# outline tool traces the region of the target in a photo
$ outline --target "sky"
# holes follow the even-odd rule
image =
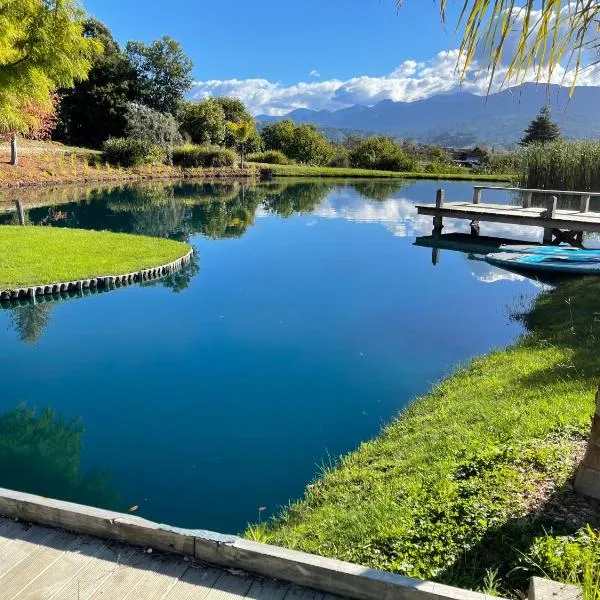
[[[254,0],[168,0],[82,0],[89,13],[107,24],[118,41],[137,40],[149,42],[165,34],[175,38],[194,62],[194,85],[188,96],[199,99],[212,95],[233,95],[243,99],[253,114],[284,114],[295,108],[325,109],[334,110],[357,104],[372,105],[381,100],[412,101],[461,89],[456,70],[458,40],[454,32],[459,2],[449,3],[447,30],[441,23],[437,3],[418,0],[405,0],[399,11],[394,0]],[[462,85],[462,90],[482,94],[487,92],[487,81],[473,70]],[[600,85],[600,67],[579,76],[578,85]],[[561,81],[564,74],[560,69],[554,76],[555,83]],[[496,78],[495,88],[499,85],[504,71],[500,69]]]

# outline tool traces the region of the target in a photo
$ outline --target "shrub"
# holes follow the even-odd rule
[[[416,164],[415,160],[407,156],[397,144],[389,138],[384,136],[370,138],[364,141],[350,151],[349,158],[351,166],[357,168],[386,170],[393,171],[412,171],[416,169]]]
[[[275,150],[269,150],[262,152],[258,152],[248,155],[247,160],[250,162],[263,163],[285,165],[291,164],[291,162],[283,152]]]
[[[181,143],[181,136],[179,132],[178,123],[171,114],[165,114],[139,104],[130,104],[127,109],[126,118],[126,127],[125,132],[127,137],[135,139],[147,141],[168,151],[174,146]]]
[[[450,163],[451,162],[439,162],[436,161],[425,164],[421,171],[426,173],[439,174],[454,174],[467,173],[470,171],[468,169],[462,166]]]
[[[346,147],[339,144],[334,146],[333,147],[334,154],[327,164],[331,167],[346,168],[350,167],[349,153]]]
[[[233,166],[236,162],[237,157],[235,152],[226,148],[210,147],[187,145],[173,149],[173,163],[179,166],[188,168],[199,167],[206,167],[204,168]]]
[[[120,138],[111,138],[103,143],[104,158],[110,163],[114,165],[120,165],[124,167],[131,167],[146,164],[152,164],[165,162],[166,156],[166,151],[156,145],[140,139]]]
[[[332,146],[322,133],[313,125],[306,124],[296,125],[290,118],[265,126],[262,131],[262,136],[266,150],[278,150],[282,152],[289,158],[300,163],[319,166],[327,164],[333,156],[333,150]]]

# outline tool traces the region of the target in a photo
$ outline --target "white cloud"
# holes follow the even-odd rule
[[[309,76],[318,78],[320,77],[320,73],[316,70],[314,69],[309,72]]]
[[[462,85],[457,71],[458,49],[440,52],[428,61],[405,60],[389,74],[380,76],[363,75],[345,80],[334,79],[321,81],[299,82],[289,86],[263,79],[197,81],[194,85],[191,95],[195,100],[218,95],[229,95],[241,98],[253,114],[281,115],[298,108],[335,110],[355,105],[372,105],[384,99],[408,102],[427,98],[437,94],[454,92],[460,89],[481,95],[488,92],[488,80],[483,65],[475,61],[468,68]],[[578,85],[600,85],[600,64],[581,70],[576,81]],[[505,56],[510,56],[516,47],[517,32],[522,22],[522,12],[516,7],[513,11],[513,33],[508,35]],[[539,80],[571,85],[575,73],[558,66],[550,78],[546,71]],[[501,64],[496,71],[490,89],[497,92],[506,81],[507,68]],[[522,77],[523,81],[537,81],[539,74],[532,68]],[[308,76],[316,78],[320,74],[313,69]],[[521,79],[507,82],[513,84],[520,83]],[[535,13],[531,22],[537,22]],[[479,53],[475,58],[483,58]]]

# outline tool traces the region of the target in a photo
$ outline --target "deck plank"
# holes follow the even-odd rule
[[[251,577],[243,575],[233,575],[227,572],[223,572],[213,585],[213,587],[206,596],[206,600],[236,600],[240,598],[244,598],[248,592],[253,582]]]
[[[110,575],[88,598],[98,600],[122,600],[127,594],[134,587],[150,572],[151,564],[151,557],[145,553],[142,549],[136,549],[128,558],[128,559],[119,565]]]
[[[49,568],[42,572],[26,587],[14,596],[14,600],[47,600],[53,597],[73,579],[106,548],[106,544],[92,538],[83,538],[72,547],[67,549]]]
[[[57,534],[55,530],[20,524],[20,527],[11,542],[5,546],[0,551],[0,587],[2,584],[2,578],[7,573],[16,565],[26,558],[43,544],[51,542]]]
[[[29,586],[34,584],[37,578],[51,569],[54,562],[67,550],[78,545],[83,539],[66,532],[60,532],[51,539],[51,545],[38,545],[35,550],[5,573],[0,580],[0,600],[15,598],[18,594]]]
[[[250,589],[246,595],[246,598],[254,600],[283,600],[290,588],[290,584],[282,582],[266,580],[255,580]]]
[[[90,561],[58,590],[47,600],[86,600],[108,579],[121,564],[126,562],[136,549],[126,546],[122,546],[115,543],[111,543],[102,548],[98,554]]]
[[[221,570],[214,568],[194,568],[192,565],[180,578],[166,595],[163,600],[204,600],[221,574]]]
[[[323,600],[324,594],[315,590],[310,589],[294,585],[292,585],[289,590],[284,599],[285,600]]]
[[[189,563],[184,561],[183,557],[179,557],[166,555],[153,555],[150,564],[150,569],[145,575],[122,600],[161,600],[166,596],[189,567]]]

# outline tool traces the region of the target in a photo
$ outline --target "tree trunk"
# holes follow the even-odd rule
[[[11,139],[11,159],[10,164],[14,166],[18,165],[18,155],[17,138],[16,134],[12,134]]]
[[[243,171],[244,167],[244,147],[242,146],[240,150],[241,164],[241,168]]]
[[[576,477],[574,487],[577,492],[583,495],[595,498],[600,500],[600,385],[596,394],[595,413],[592,420],[592,424],[590,436],[588,442],[586,453],[580,466]]]

